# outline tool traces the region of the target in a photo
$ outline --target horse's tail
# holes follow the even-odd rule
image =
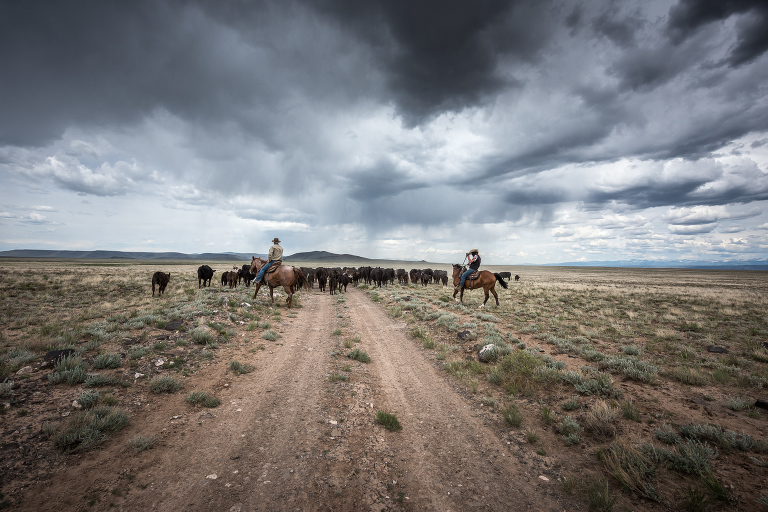
[[[498,273],[496,273],[492,274],[494,275],[497,281],[498,282],[499,282],[504,289],[507,289],[508,287],[507,283],[503,280],[502,276]]]
[[[301,270],[301,269],[294,267],[294,273],[296,274],[297,280],[299,284],[299,287],[302,288],[302,287],[308,291],[309,289],[309,283],[306,277]]]

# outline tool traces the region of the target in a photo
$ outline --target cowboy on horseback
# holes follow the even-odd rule
[[[466,253],[466,259],[467,257],[469,262],[469,266],[466,271],[462,273],[460,283],[455,287],[455,291],[462,289],[467,278],[474,272],[478,270],[481,262],[478,249],[472,249]]]
[[[261,268],[256,276],[251,283],[260,283],[267,270],[277,262],[282,262],[283,248],[279,245],[280,241],[276,236],[272,241],[273,243],[268,252],[267,263]]]

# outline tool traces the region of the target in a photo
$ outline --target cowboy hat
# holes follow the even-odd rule
[[[468,254],[477,253],[479,253],[479,250],[477,249],[471,249]]]
[[[273,244],[274,242],[275,244],[280,243],[280,241],[276,236],[273,240]]]

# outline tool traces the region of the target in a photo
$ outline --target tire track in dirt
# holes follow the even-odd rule
[[[389,319],[382,307],[375,305],[358,289],[348,294],[355,299],[355,306],[350,308],[354,329],[361,337],[372,359],[371,370],[378,382],[377,387],[382,392],[376,409],[395,413],[403,426],[402,432],[388,434],[386,439],[394,448],[399,473],[405,476],[409,502],[417,510],[563,510],[553,495],[551,484],[537,479],[537,475],[527,474],[524,466],[511,456],[505,442],[486,423],[485,417],[461,397],[427,359],[407,332],[407,324]]]
[[[132,424],[141,424],[144,432],[165,431],[163,445],[137,455],[122,445],[120,456],[125,458],[126,466],[135,476],[129,493],[123,497],[110,497],[113,505],[122,510],[247,510],[316,510],[318,504],[312,483],[319,479],[317,454],[322,416],[320,405],[332,344],[332,333],[336,320],[332,301],[323,295],[304,295],[304,305],[277,343],[267,343],[268,351],[253,355],[241,349],[238,360],[256,365],[254,372],[236,377],[222,369],[227,362],[223,360],[213,369],[201,372],[186,381],[185,393],[164,400],[151,410],[132,418]],[[72,510],[84,505],[83,494],[104,490],[115,482],[102,473],[115,457],[115,451],[102,450],[84,455],[78,466],[69,468],[55,478],[58,482],[84,482],[89,488],[71,494],[64,509]],[[183,401],[190,389],[211,386],[212,381],[218,381],[222,405],[215,409],[178,414],[190,408]],[[42,493],[28,496],[23,505],[26,510],[62,510],[62,501]]]

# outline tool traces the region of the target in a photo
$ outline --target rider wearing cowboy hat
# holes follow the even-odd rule
[[[279,245],[280,241],[276,236],[273,240],[273,244],[269,249],[267,262],[259,271],[253,281],[254,283],[261,282],[262,278],[269,268],[277,262],[282,260],[283,252],[283,248]]]
[[[478,249],[472,249],[466,253],[469,263],[469,267],[461,276],[460,284],[457,286],[456,291],[461,290],[463,287],[465,282],[469,275],[478,270],[481,262]]]

